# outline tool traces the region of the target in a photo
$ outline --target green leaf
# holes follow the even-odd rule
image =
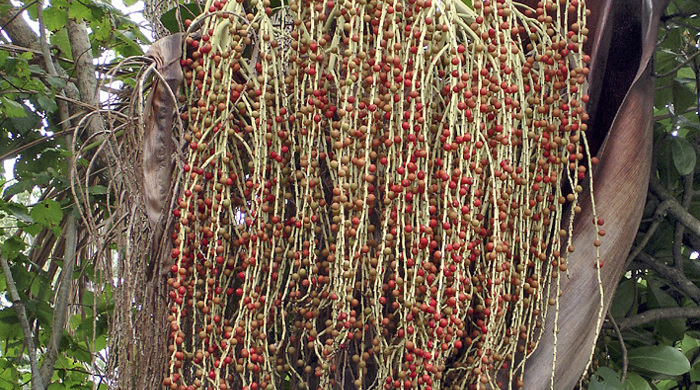
[[[4,67],[5,63],[9,57],[9,51],[3,51],[1,52],[0,53],[0,67]]]
[[[54,76],[46,76],[46,81],[50,84],[53,89],[57,91],[63,89],[66,83],[65,82],[62,78]]]
[[[659,333],[670,340],[675,341],[683,339],[686,328],[686,320],[683,318],[673,318],[656,321],[654,323]],[[658,282],[654,280],[649,280],[649,289],[650,293],[647,304],[649,309],[654,308],[678,307],[677,301],[671,296],[663,290]]]
[[[700,130],[700,123],[690,121],[689,119],[682,115],[679,115],[676,119],[676,125],[680,127],[681,129],[690,130]],[[685,132],[679,131],[678,134],[683,134],[687,132]]]
[[[51,98],[50,96],[44,95],[38,95],[37,98],[37,102],[42,109],[47,112],[50,113],[54,112],[58,107],[56,102],[55,99]]]
[[[678,172],[682,175],[686,175],[692,173],[695,167],[696,161],[696,155],[694,147],[684,138],[674,137],[671,146],[672,154],[674,165]]]
[[[101,185],[96,185],[88,188],[88,192],[93,195],[102,195],[107,194],[108,191],[106,186]]]
[[[687,334],[685,334],[683,340],[679,343],[679,347],[680,347],[682,352],[688,357],[689,356],[693,356],[689,353],[694,350],[700,346],[700,340],[697,339]]]
[[[134,5],[138,3],[140,1],[138,0],[124,0],[123,2],[126,7],[129,7]]]
[[[636,282],[631,279],[625,279],[617,287],[610,310],[610,313],[614,318],[619,319],[625,317],[632,307],[635,299],[635,293],[634,289]]]
[[[2,205],[2,209],[6,211],[12,215],[20,221],[27,223],[32,223],[33,221],[27,210],[25,206],[21,204],[12,202],[9,202]]]
[[[29,182],[34,185],[41,186],[48,184],[50,181],[57,188],[62,188],[67,185],[67,179],[63,172],[65,166],[62,162],[68,152],[58,144],[56,138],[46,142],[60,147],[56,148],[46,148],[47,145],[37,145],[37,147],[28,149],[16,160],[14,168],[15,177],[22,182]],[[33,134],[31,139],[27,137],[26,141],[33,139],[40,139],[44,137],[37,133]]]
[[[107,341],[106,336],[102,335],[103,336],[96,337],[95,340],[94,344],[91,348],[96,351],[100,351],[104,349],[107,345]]]
[[[627,377],[624,384],[624,390],[651,390],[651,387],[647,381],[639,375],[635,373],[628,373]]]
[[[0,333],[1,339],[7,340],[16,338],[18,339],[22,337],[22,331],[15,311],[13,307],[10,306],[0,310]]]
[[[471,0],[461,0],[466,6],[467,4],[467,7],[473,10],[474,10],[474,7]]]
[[[114,33],[117,39],[118,44],[121,46],[120,50],[124,56],[132,56],[143,55],[143,50],[140,45],[136,42],[136,36],[132,32],[128,31],[123,33],[117,30]]]
[[[19,322],[15,312],[13,308],[9,307],[5,307],[4,309],[0,310],[0,324],[5,324],[13,326],[13,327],[19,324]],[[16,333],[21,335],[21,329]],[[5,334],[2,335],[5,336]]]
[[[68,12],[64,8],[56,6],[57,5],[53,4],[43,10],[43,16],[45,27],[50,31],[57,31],[64,28],[68,23]]]
[[[21,226],[24,232],[25,232],[31,235],[31,236],[35,236],[39,233],[40,233],[43,228],[40,224],[34,223],[30,224]]]
[[[53,309],[48,303],[48,301],[32,301],[34,300],[24,303],[27,308],[37,319],[41,325],[48,329],[50,329],[52,325]]]
[[[79,21],[92,21],[92,12],[90,8],[82,3],[83,2],[75,1],[70,3],[69,10],[69,17],[76,19]]]
[[[53,230],[57,234],[61,232],[59,226],[63,217],[63,213],[58,202],[48,199],[39,203],[32,208],[30,214],[34,221],[44,226]]]
[[[676,75],[678,79],[683,82],[693,82],[695,79],[695,75],[694,71],[689,65],[678,70]]]
[[[33,74],[40,75],[44,75],[46,72],[40,66],[35,64],[32,64],[28,66],[28,68]]]
[[[41,122],[42,118],[34,112],[28,109],[28,107],[23,105],[23,109],[26,115],[19,117],[9,118],[5,124],[5,125],[9,125],[7,129],[22,136],[23,140],[27,134],[33,130],[40,128],[43,124]]]
[[[178,20],[177,15],[177,9],[175,8],[171,9],[163,14],[161,17],[161,22],[167,29],[173,33],[180,32],[180,23],[187,19],[193,19],[201,13],[200,7],[195,3],[189,3],[185,4],[179,4],[180,19],[182,20]]]
[[[672,81],[672,89],[673,101],[677,115],[679,115],[685,112],[690,107],[697,103],[696,96],[693,83],[682,79],[677,78]]]
[[[670,86],[670,82],[671,78],[667,77],[668,78],[655,79],[655,81],[661,88],[658,92],[654,94],[654,105],[655,109],[659,110],[663,113],[665,113],[668,105],[672,105],[671,101],[672,99],[672,94]]]
[[[31,182],[22,180],[6,188],[3,192],[3,197],[11,197],[29,190],[34,186]]]
[[[692,368],[689,373],[690,378],[691,382],[697,383],[700,379],[700,364],[696,363]]]
[[[4,107],[4,112],[5,116],[9,118],[26,117],[27,115],[24,108],[24,105],[15,101],[8,99],[5,97],[1,97],[2,102]]]
[[[690,369],[690,364],[687,358],[678,350],[670,346],[664,345],[657,345],[655,346],[645,346],[632,349],[628,354],[628,358],[630,366],[651,372],[672,376],[686,374]]]
[[[26,9],[28,15],[31,20],[36,21],[38,18],[38,10],[35,3],[31,2],[33,3],[28,3],[31,5]]]
[[[66,355],[74,358],[84,363],[88,363],[92,360],[92,356],[89,352],[87,345],[82,341],[76,343],[72,341],[70,347],[66,351]],[[68,337],[67,333],[64,333],[64,337]]]
[[[589,390],[622,390],[623,388],[622,384],[619,379],[617,373],[613,370],[607,367],[599,367],[596,371],[595,375],[591,376],[591,382],[590,380]]]
[[[5,240],[0,248],[0,251],[3,257],[8,260],[14,260],[26,246],[25,242],[18,237],[12,236]]]
[[[8,361],[5,357],[0,357],[0,387],[11,389],[15,388],[15,385],[17,385],[19,375],[18,370],[18,365],[13,362]]]
[[[51,298],[53,291],[51,288],[51,283],[45,275],[46,274],[39,274],[32,282],[31,291],[33,298],[43,301],[48,302]]]
[[[31,282],[34,277],[34,273],[28,271],[24,263],[28,260],[24,253],[19,253],[16,257],[14,261],[11,265],[11,270],[17,289],[20,294],[20,297],[24,300],[26,296],[24,292],[30,288]],[[25,306],[33,302],[31,301],[25,301]]]
[[[51,44],[57,46],[60,51],[58,56],[73,60],[72,55],[70,43],[67,31],[67,29],[59,29],[58,31],[50,36],[50,40]]]
[[[100,41],[104,41],[110,38],[113,31],[113,27],[108,17],[105,16],[99,19],[93,20],[90,24],[91,29],[92,27],[93,33],[93,39]]]

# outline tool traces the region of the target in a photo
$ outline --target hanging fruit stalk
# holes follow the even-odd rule
[[[535,7],[509,1],[475,1],[471,9],[460,2],[348,0],[293,1],[273,9],[269,1],[207,1],[203,15],[186,23],[183,110],[186,146],[183,189],[175,210],[170,284],[170,364],[163,385],[172,389],[284,389],[286,381],[299,388],[467,388],[521,386],[527,357],[537,346],[545,315],[557,315],[559,278],[566,269],[566,254],[574,249],[567,241],[592,161],[585,149],[587,56],[581,50],[587,34],[585,4],[576,0],[540,3]]]

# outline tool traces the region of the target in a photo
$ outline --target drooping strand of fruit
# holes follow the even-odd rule
[[[535,8],[509,1],[474,1],[473,10],[459,3],[424,0],[393,1],[361,0],[293,1],[273,10],[268,0],[250,1],[207,1],[203,15],[188,23],[187,56],[182,60],[186,81],[187,160],[184,189],[174,213],[180,219],[173,234],[171,290],[171,358],[166,387],[283,388],[285,380],[320,388],[373,387],[471,388],[521,383],[526,357],[536,348],[549,305],[558,308],[558,274],[566,269],[567,237],[571,236],[573,220],[562,220],[564,207],[576,209],[585,174],[582,141],[586,118],[583,108],[587,57],[581,52],[586,33],[583,1],[542,2]],[[574,190],[564,194],[563,180]]]

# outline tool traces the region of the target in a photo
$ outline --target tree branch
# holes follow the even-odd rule
[[[673,115],[669,112],[669,113],[658,115],[654,117],[654,121],[658,121],[671,118],[675,116]],[[698,110],[698,106],[693,106],[688,108],[684,111],[679,113],[676,113],[676,115],[680,115],[692,112],[697,112]],[[665,88],[669,87],[666,85],[661,87],[661,89]]]
[[[99,103],[98,98],[98,94],[97,79],[95,75],[95,67],[93,63],[92,50],[90,42],[88,38],[88,33],[84,22],[78,22],[71,19],[68,23],[68,34],[71,47],[71,52],[76,65],[77,79],[78,81],[77,86],[81,97],[81,101],[89,105],[97,107]],[[88,123],[88,133],[91,135],[101,134],[103,131],[102,121],[98,118],[91,118]]]
[[[653,73],[653,77],[659,78],[663,78],[672,75],[680,69],[687,65],[695,58],[699,55],[700,55],[700,51],[694,53],[690,56],[686,58],[683,62],[679,64],[671,70],[665,73],[661,74]]]
[[[22,17],[18,16],[23,10],[14,6],[7,0],[0,0],[0,5],[8,8],[7,13],[0,15],[0,24],[4,25],[2,30],[11,40],[13,45],[24,48],[29,49],[33,52],[48,53],[49,57],[44,59],[45,70],[50,71],[46,66],[46,62],[51,62],[54,66],[54,73],[65,80],[70,80],[69,76],[63,68],[54,64],[50,52],[42,50],[40,40],[34,29],[32,29]],[[73,83],[67,83],[64,89],[66,96],[77,100],[79,99],[78,91]],[[41,11],[37,14],[43,18]]]
[[[624,384],[627,374],[628,366],[628,355],[626,346],[622,335],[619,327],[616,321],[610,313],[608,313],[608,319],[612,325],[615,332],[618,338],[620,344],[622,355],[622,371],[620,381],[624,386]]]
[[[60,285],[54,298],[54,309],[52,323],[52,330],[41,371],[41,376],[45,384],[50,382],[58,355],[58,350],[63,331],[66,321],[68,305],[72,282],[72,277],[76,258],[77,236],[77,231],[74,217],[71,211],[68,211],[67,220],[65,227],[65,246],[63,267],[60,278]]]
[[[46,68],[48,72],[51,76],[57,76],[56,67],[53,62],[48,43],[46,39],[46,34],[44,26],[43,17],[43,0],[37,1],[37,9],[40,35],[39,39],[40,49],[43,55]]]
[[[683,237],[684,245],[685,245],[695,251],[696,251],[700,252],[700,237],[697,236],[691,232],[686,231]]]
[[[653,221],[647,230],[644,236],[636,247],[633,248],[627,258],[625,264],[624,269],[628,269],[628,268],[631,263],[642,251],[646,246],[651,238],[653,236],[663,220],[668,209],[672,206],[672,202],[670,201],[665,201],[659,204],[656,209],[653,216]]]
[[[14,48],[19,47],[40,55],[47,74],[60,77],[68,81],[62,91],[57,92],[56,97],[59,110],[61,131],[54,135],[66,134],[66,145],[73,145],[74,141],[72,135],[74,128],[71,122],[79,116],[99,110],[99,98],[95,71],[88,34],[85,24],[69,19],[67,30],[75,66],[75,79],[70,78],[66,72],[52,56],[46,37],[42,9],[44,0],[38,0],[37,5],[39,28],[38,34],[21,17],[22,10],[12,6],[8,0],[0,0],[0,4],[5,6],[10,11],[0,16],[0,24],[4,26],[3,31],[10,39]],[[76,219],[71,208],[66,213],[64,230],[65,238],[64,248],[54,248],[54,253],[59,257],[63,251],[63,263],[60,275],[54,290],[52,327],[44,356],[43,364],[40,369],[36,358],[36,350],[33,344],[28,344],[32,357],[32,390],[44,390],[51,380],[59,353],[59,348],[66,322],[72,287],[72,280],[76,259],[78,231]],[[89,135],[101,134],[104,130],[101,118],[86,120]],[[32,342],[32,334],[28,326],[23,326],[24,337]],[[72,159],[68,159],[69,171],[73,170]],[[24,308],[17,306],[18,299],[14,297],[16,310]],[[8,270],[7,275],[11,277]]]
[[[693,16],[699,13],[700,13],[700,10],[694,10],[690,11],[680,12],[677,13],[665,15],[661,16],[660,20],[665,22],[665,21],[676,18],[685,18]]]
[[[8,290],[13,302],[13,307],[19,320],[20,325],[24,336],[24,342],[28,352],[30,362],[32,377],[32,389],[44,389],[45,386],[41,376],[39,374],[39,369],[33,337],[33,333],[31,330],[23,303],[20,298],[8,262],[4,257],[0,256],[0,265],[5,275]]]
[[[63,268],[61,272],[60,283],[54,297],[54,308],[51,333],[41,371],[42,380],[46,384],[50,383],[58,355],[59,344],[62,337],[67,315],[67,309],[71,287],[73,271],[76,259],[77,233],[75,218],[69,209],[65,229],[65,244],[63,260]],[[42,14],[43,0],[37,1],[40,37],[40,47],[43,54],[47,71],[51,76],[57,76],[57,69],[50,54],[45,35],[45,31]],[[70,127],[70,114],[67,103],[59,98],[57,102],[63,130],[67,131]],[[66,140],[69,144],[73,142],[72,136],[67,135]],[[69,169],[73,168],[69,161]],[[58,94],[64,94],[63,90]]]
[[[12,44],[0,44],[0,50],[3,50],[13,52],[29,52],[35,55],[39,56],[43,56],[43,52],[41,50],[37,50]],[[73,64],[73,61],[66,58],[60,57],[56,59],[66,63]]]
[[[675,197],[668,192],[653,174],[650,183],[650,190],[663,201],[669,201],[668,212],[672,215],[687,228],[700,237],[700,221],[687,211],[678,201]]]
[[[36,34],[27,23],[20,15],[24,11],[21,8],[13,7],[8,0],[0,0],[0,4],[9,8],[8,11],[0,16],[0,25],[2,25],[2,29],[10,38],[15,45],[35,50],[40,50],[39,44],[39,40]]]
[[[674,234],[673,251],[674,267],[683,273],[683,265],[684,261],[682,250],[683,237],[685,228],[680,222],[676,221],[674,225]],[[681,205],[685,210],[688,210],[694,197],[695,192],[693,188],[694,181],[695,167],[690,174],[683,176],[684,187]]]
[[[664,319],[683,318],[700,318],[700,307],[672,307],[668,308],[662,308],[649,310],[635,316],[624,318],[617,321],[620,329],[627,329],[632,328],[651,322]]]
[[[654,271],[671,282],[673,286],[692,299],[696,302],[700,304],[700,288],[687,278],[685,274],[674,268],[667,265],[648,254],[644,252],[640,252],[636,258],[642,262]]]

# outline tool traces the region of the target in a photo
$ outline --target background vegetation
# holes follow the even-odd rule
[[[700,344],[700,269],[698,231],[699,218],[697,156],[700,144],[700,128],[698,120],[698,81],[700,77],[700,63],[698,45],[700,22],[697,16],[700,6],[696,1],[672,1],[661,20],[654,72],[656,85],[655,96],[654,151],[651,181],[643,218],[635,243],[626,260],[626,272],[619,285],[599,340],[596,356],[597,369],[590,388],[660,389],[694,389],[700,386]]]

